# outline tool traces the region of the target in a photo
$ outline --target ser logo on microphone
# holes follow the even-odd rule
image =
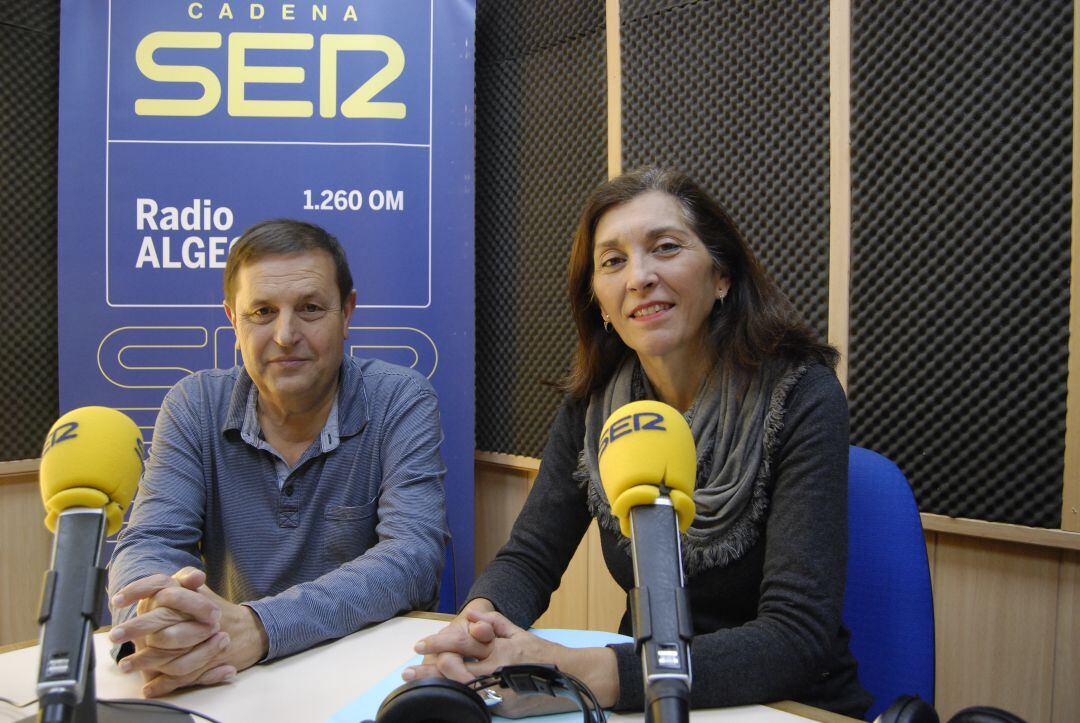
[[[58,425],[47,438],[41,455],[44,457],[54,445],[77,437],[76,431],[79,427],[79,423],[74,421]]]
[[[48,436],[44,445],[41,456],[44,457],[55,445],[78,437],[79,422],[73,421],[62,424],[56,426]],[[140,474],[145,471],[146,446],[141,437],[136,437],[135,444],[133,450],[140,464]]]
[[[615,419],[602,431],[598,451],[598,459],[602,456],[610,443],[623,436],[640,431],[667,431],[667,427],[663,426],[664,418],[662,414],[655,412],[638,412]]]

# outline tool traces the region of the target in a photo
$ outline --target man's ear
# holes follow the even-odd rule
[[[356,306],[357,292],[353,289],[346,298],[342,309],[344,318],[343,321],[343,338],[347,338],[349,331],[349,325]]]
[[[223,307],[227,317],[234,331],[235,339],[236,337],[235,346],[236,350],[240,348],[239,333],[237,325],[237,317],[236,312],[232,309],[227,300],[223,302]]]

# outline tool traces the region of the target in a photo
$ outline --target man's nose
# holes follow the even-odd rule
[[[290,310],[282,310],[275,321],[274,334],[274,339],[275,343],[282,347],[287,348],[295,344],[298,336],[298,328],[299,318]]]

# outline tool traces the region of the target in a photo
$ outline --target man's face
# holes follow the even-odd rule
[[[268,411],[297,413],[315,409],[332,395],[343,354],[343,344],[355,304],[355,291],[350,292],[343,309],[340,303],[334,265],[330,255],[321,250],[293,254],[267,256],[244,265],[237,273],[233,303],[225,303],[226,313],[234,329],[245,367],[260,392],[260,402]]]

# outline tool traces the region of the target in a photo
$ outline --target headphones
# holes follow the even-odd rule
[[[508,689],[521,696],[541,695],[565,698],[574,701],[583,713],[583,723],[603,723],[606,719],[603,711],[591,690],[580,680],[549,665],[528,664],[505,666],[465,684],[442,678],[432,678],[409,681],[391,692],[379,707],[375,720],[363,723],[488,723],[492,720],[489,706],[496,706],[501,700],[492,688]],[[486,691],[485,697],[481,698],[481,691]]]
[[[874,723],[939,723],[939,717],[935,709],[927,702],[916,696],[904,695],[899,697],[876,719]],[[1005,710],[989,706],[973,706],[961,710],[949,719],[948,723],[1025,723],[1020,717]]]

